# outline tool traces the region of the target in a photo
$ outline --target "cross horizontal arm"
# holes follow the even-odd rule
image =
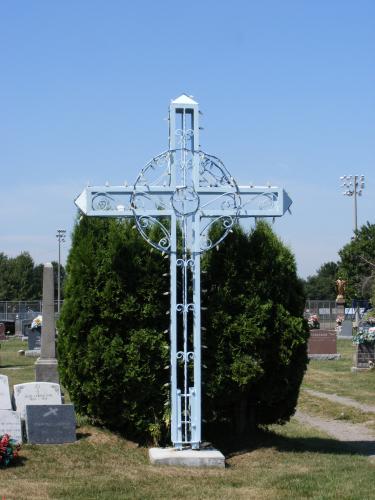
[[[92,186],[85,188],[81,194],[75,199],[75,204],[83,214],[90,216],[113,217],[131,217],[135,215],[131,203],[131,196],[135,193],[141,196],[150,196],[155,198],[155,209],[137,207],[137,215],[141,216],[145,215],[153,217],[157,217],[170,216],[174,210],[169,206],[163,207],[161,201],[159,206],[157,196],[162,197],[168,195],[172,195],[174,191],[171,187],[157,186],[132,186]]]
[[[292,202],[287,193],[281,188],[276,187],[256,186],[252,187],[244,186],[239,186],[236,188],[229,186],[224,188],[220,187],[218,188],[212,187],[199,189],[201,201],[200,209],[201,217],[237,217],[241,218],[252,217],[281,217],[290,207]],[[231,202],[231,196],[233,201]]]

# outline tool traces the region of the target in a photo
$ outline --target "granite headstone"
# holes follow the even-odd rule
[[[365,343],[356,345],[356,348],[354,356],[354,366],[351,371],[363,370],[367,370],[371,368],[371,366],[375,366],[375,342]]]
[[[25,409],[26,405],[44,405],[49,404],[54,405],[58,405],[62,404],[60,385],[55,383],[45,382],[31,382],[27,383],[14,385],[14,398],[17,411],[19,411],[22,419],[25,419]]]
[[[0,410],[0,435],[7,434],[18,443],[22,443],[22,439],[21,420],[20,415],[18,412],[10,410]]]
[[[315,359],[336,359],[341,356],[337,353],[337,345],[336,332],[328,330],[320,329],[310,329],[310,335],[308,343],[308,357]]]
[[[351,320],[344,320],[342,324],[340,335],[340,337],[350,338],[351,340],[352,336],[353,328],[353,324]]]
[[[0,374],[0,409],[5,410],[12,410],[12,407],[9,388],[8,377],[5,375]]]
[[[34,444],[56,444],[71,443],[76,441],[76,424],[74,408],[71,404],[62,405],[26,405],[26,416],[25,420],[26,426],[26,433],[28,442]]]
[[[28,347],[29,350],[41,349],[41,333],[39,329],[33,329],[27,329]]]

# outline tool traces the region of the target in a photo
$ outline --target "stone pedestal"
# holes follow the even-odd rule
[[[336,300],[336,316],[341,316],[344,320],[345,318],[345,299],[343,298],[339,298],[339,296]]]
[[[36,368],[36,381],[50,382],[55,383],[59,383],[58,366],[57,359],[46,359],[38,358],[35,364]]]
[[[52,264],[48,263],[44,265],[43,274],[43,295],[42,314],[43,318],[42,322],[41,343],[41,355],[35,363],[36,369],[36,381],[50,382],[59,383],[58,371],[57,366],[58,365],[55,352],[55,324],[54,301],[54,281],[53,268]]]
[[[206,467],[225,468],[225,457],[221,452],[213,448],[197,450],[188,449],[184,450],[179,450],[171,447],[169,448],[149,448],[149,456],[151,464],[158,465],[197,467],[204,468]]]

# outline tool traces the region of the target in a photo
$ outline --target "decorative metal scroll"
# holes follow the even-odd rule
[[[238,186],[221,161],[216,157],[207,154],[201,151],[193,151],[183,148],[165,152],[152,159],[141,171],[134,185],[134,190],[131,196],[130,206],[133,211],[137,228],[146,241],[155,248],[163,252],[170,252],[170,224],[169,219],[155,216],[158,211],[173,210],[177,218],[185,221],[187,231],[191,233],[192,216],[212,213],[216,215],[205,216],[199,237],[201,242],[200,252],[204,252],[219,244],[228,234],[237,220],[237,216],[241,206]],[[113,200],[100,193],[97,204],[101,210],[113,207]],[[198,162],[198,177],[194,178],[193,170],[194,162]],[[232,215],[217,215],[223,211],[230,211]],[[215,233],[215,239],[210,236],[210,232]],[[160,187],[160,191],[155,193],[156,187]],[[152,185],[153,191],[147,189]],[[148,211],[154,215],[147,215]]]

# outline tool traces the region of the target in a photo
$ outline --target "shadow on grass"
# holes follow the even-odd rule
[[[307,437],[292,437],[282,436],[271,431],[263,430],[258,430],[254,434],[240,438],[229,439],[228,437],[219,438],[215,439],[215,446],[222,451],[227,458],[251,452],[260,449],[272,448],[282,452],[304,453],[309,452],[328,454],[344,455],[359,454],[365,456],[375,456],[375,441],[339,441],[333,438]]]
[[[3,466],[0,467],[0,470],[12,469],[16,469],[17,467],[21,467],[25,466],[25,464],[27,461],[29,459],[21,455],[20,454],[17,458],[12,461],[11,461],[9,465],[5,467]],[[22,453],[22,449],[21,452],[19,453]]]
[[[26,368],[31,365],[26,364],[24,365],[17,365],[11,364],[13,365],[0,365],[0,369],[19,369]]]
[[[92,433],[86,432],[77,432],[76,435],[77,441],[80,440],[86,439],[91,436],[92,436]]]

